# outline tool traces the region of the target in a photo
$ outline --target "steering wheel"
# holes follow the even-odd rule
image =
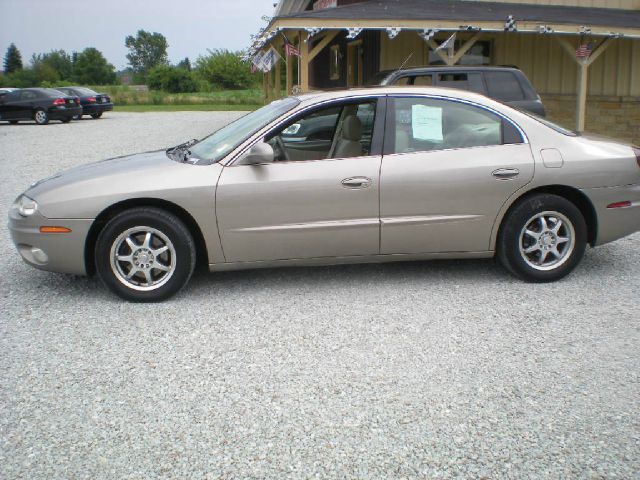
[[[281,161],[289,161],[289,158],[285,144],[280,135],[277,135],[274,137],[275,141],[275,153],[274,157]]]

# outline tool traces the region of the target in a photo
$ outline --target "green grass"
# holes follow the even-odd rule
[[[235,105],[213,104],[170,104],[160,105],[156,104],[138,105],[120,105],[116,104],[114,107],[114,111],[119,112],[154,112],[177,111],[247,111],[254,110],[263,106],[262,104],[256,105]]]
[[[91,89],[109,94],[117,106],[129,105],[181,105],[198,105],[245,106],[251,109],[258,105],[263,105],[263,94],[261,89],[215,91],[208,92],[178,93],[173,94],[161,91],[139,91],[128,86],[120,85],[116,86],[92,86]]]

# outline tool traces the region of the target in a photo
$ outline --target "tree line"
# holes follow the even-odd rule
[[[127,70],[117,74],[115,67],[107,61],[102,52],[92,47],[86,48],[80,52],[68,53],[63,49],[32,55],[28,65],[23,64],[22,55],[14,43],[9,46],[4,57],[4,72],[0,77],[0,86],[24,88],[41,86],[45,87],[76,84],[95,85],[108,85],[121,83],[122,75],[131,75],[133,83],[146,84],[152,89],[166,91],[171,93],[205,91],[216,89],[245,89],[255,87],[258,80],[257,76],[252,74],[249,62],[241,60],[241,52],[235,52],[224,49],[208,49],[206,54],[198,56],[194,64],[187,57],[174,65],[169,62],[167,53],[168,45],[167,39],[160,33],[140,30],[134,35],[130,35],[125,38],[125,45],[130,52],[126,55],[129,66]]]

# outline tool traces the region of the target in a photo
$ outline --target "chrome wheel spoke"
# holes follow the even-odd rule
[[[147,285],[148,286],[150,286],[152,284],[152,280],[151,273],[150,269],[144,269],[143,272]]]
[[[541,225],[541,232],[544,232],[548,230],[548,226],[547,221],[544,215],[539,217],[539,221]]]
[[[540,235],[540,233],[527,229],[524,233],[537,241],[539,239]]]
[[[126,237],[125,241],[126,241],[127,244],[132,251],[132,252],[138,249],[138,244],[137,246],[131,237]]]
[[[165,245],[165,246],[159,248],[155,250],[152,250],[153,255],[156,257],[158,257],[169,249],[169,247]]]
[[[170,266],[165,265],[160,263],[156,261],[153,266],[155,269],[166,272],[170,270]]]
[[[524,253],[527,254],[529,254],[540,250],[540,249],[537,243],[525,249],[524,248]]]
[[[554,219],[556,220],[556,222],[551,230],[551,231],[557,235],[559,231],[563,224],[562,220],[558,219]]]
[[[541,253],[538,261],[538,265],[543,265],[545,262],[547,258],[549,251],[545,250],[540,250]]]
[[[141,246],[144,248],[150,249],[150,245],[152,237],[152,236],[151,232],[147,232],[145,236],[144,240]]]
[[[131,279],[139,270],[137,267],[133,266],[132,267],[129,271],[126,276],[127,279]]]
[[[133,258],[132,254],[128,254],[130,255],[117,255],[116,259],[121,262],[127,262],[133,264]]]
[[[561,244],[569,242],[571,240],[567,237],[557,237],[556,242],[557,244]]]

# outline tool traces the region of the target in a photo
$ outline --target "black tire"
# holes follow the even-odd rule
[[[63,119],[60,121],[63,123],[70,123],[72,119],[71,117],[68,117]]]
[[[189,231],[182,221],[174,215],[162,209],[151,207],[139,207],[122,212],[110,220],[99,234],[95,248],[96,270],[103,283],[112,291],[124,299],[135,302],[155,302],[164,300],[174,295],[186,285],[193,273],[196,262],[196,250],[194,241]],[[149,245],[144,242],[147,233],[151,233]],[[127,239],[132,241],[135,249],[130,247]],[[166,251],[158,253],[166,246]],[[126,277],[133,272],[131,279]],[[116,260],[117,253],[120,259]]]
[[[38,108],[34,113],[33,117],[35,122],[39,125],[45,125],[49,123],[49,115],[44,109]]]
[[[75,120],[80,120],[82,119],[82,115],[76,115],[72,118]]]
[[[587,225],[580,211],[573,203],[562,197],[550,194],[535,194],[521,200],[514,205],[504,218],[498,240],[498,258],[505,268],[518,277],[529,282],[549,282],[558,280],[566,276],[578,265],[584,254],[587,243]]]
[[[102,112],[99,113],[91,114],[91,117],[94,119],[98,119],[102,116]]]
[[[13,125],[18,124],[18,120],[13,120],[9,121],[9,123]]]

